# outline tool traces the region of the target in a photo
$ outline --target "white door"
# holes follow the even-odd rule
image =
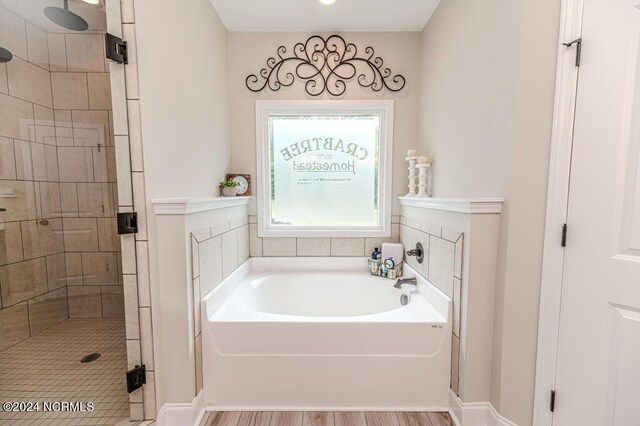
[[[640,93],[640,0],[584,0],[582,61],[579,74],[568,210],[568,230],[560,318],[560,329],[555,389],[556,395],[553,426],[640,426]]]

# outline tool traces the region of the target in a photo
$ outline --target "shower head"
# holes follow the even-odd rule
[[[84,31],[88,29],[89,25],[83,18],[69,10],[68,4],[68,0],[63,0],[63,8],[57,7],[46,7],[44,10],[44,14],[53,22],[65,28],[76,31]]]
[[[11,61],[13,57],[12,53],[8,50],[4,48],[0,47],[0,63],[5,63]]]

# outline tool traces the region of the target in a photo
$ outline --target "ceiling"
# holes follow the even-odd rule
[[[0,0],[0,4],[34,25],[51,32],[68,32],[70,31],[50,21],[43,13],[43,9],[50,6],[63,7],[63,0]],[[102,32],[106,30],[106,15],[103,6],[91,5],[80,0],[69,0],[69,10],[80,16],[88,22],[89,26],[89,31],[100,31]]]
[[[441,0],[337,0],[333,5],[325,6],[317,0],[210,0],[226,27],[230,31],[300,31],[304,32],[315,31],[422,31]]]

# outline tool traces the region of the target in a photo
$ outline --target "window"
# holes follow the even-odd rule
[[[390,236],[391,169],[393,101],[257,101],[258,205],[259,235],[265,237],[284,236]]]

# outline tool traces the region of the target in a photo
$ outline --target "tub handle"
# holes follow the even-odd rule
[[[415,249],[413,249],[406,251],[407,256],[415,256],[418,262],[418,263],[422,263],[424,259],[424,250],[422,244],[418,242]]]

